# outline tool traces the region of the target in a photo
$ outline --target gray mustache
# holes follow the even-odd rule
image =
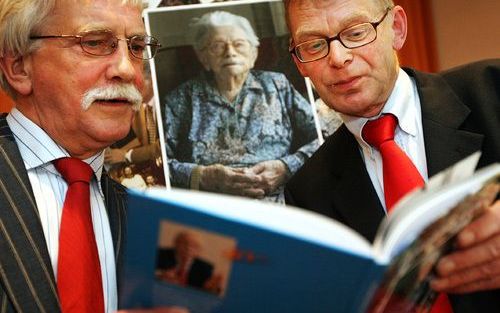
[[[85,93],[83,96],[81,105],[84,110],[88,110],[92,104],[96,101],[100,100],[125,99],[132,104],[134,110],[138,110],[142,102],[142,96],[136,87],[132,84],[117,84],[103,87],[94,88],[87,91]]]

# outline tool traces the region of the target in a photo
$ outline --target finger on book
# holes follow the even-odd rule
[[[449,278],[432,281],[431,288],[439,292],[443,292],[453,294],[462,294],[480,291],[492,290],[500,288],[500,275],[493,275],[480,280],[474,280],[473,282],[462,284],[453,284]]]
[[[479,287],[481,284],[486,286],[487,282],[492,286],[500,287],[500,260],[492,260],[494,261],[483,263],[474,267],[465,269],[461,271],[456,272],[451,275],[435,279],[431,286],[438,291],[443,291],[448,292],[460,290],[468,290],[474,286]],[[481,291],[485,289],[477,289]],[[461,288],[467,286],[467,288]]]
[[[436,271],[439,276],[444,277],[463,271],[465,271],[482,265],[486,265],[489,263],[500,261],[500,234],[498,234],[476,245],[469,248],[458,250],[440,259],[436,267]]]
[[[458,247],[463,248],[471,246],[487,239],[492,236],[496,234],[500,234],[500,200],[497,200],[494,204],[489,207],[482,216],[481,216],[462,230],[458,235],[457,239],[457,243]]]

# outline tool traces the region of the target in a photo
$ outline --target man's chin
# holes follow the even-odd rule
[[[110,129],[104,129],[95,133],[94,137],[103,145],[103,149],[114,143],[124,138],[129,134],[130,130],[130,128],[123,127],[119,129],[115,128],[113,130],[110,126]]]

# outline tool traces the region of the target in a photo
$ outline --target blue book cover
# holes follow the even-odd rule
[[[143,308],[173,305],[186,307],[193,313],[218,312],[222,313],[289,312],[358,312],[366,305],[367,295],[373,291],[384,270],[384,266],[378,265],[370,258],[371,248],[360,236],[338,223],[305,211],[247,199],[197,192],[175,190],[169,191],[164,190],[147,194],[130,192],[129,202],[126,257],[120,294],[122,308]],[[191,239],[190,252],[194,256],[189,265],[191,273],[185,278],[177,277],[178,267],[173,264],[172,252]]]
[[[144,193],[131,191],[129,197],[125,259],[120,282],[120,308],[147,308],[173,305],[187,308],[192,313],[241,313],[292,312],[296,313],[345,312],[408,312],[431,307],[436,295],[429,287],[434,265],[440,256],[452,248],[452,238],[498,196],[500,188],[500,164],[494,164],[473,173],[468,170],[471,160],[467,159],[430,180],[425,188],[402,200],[382,223],[373,246],[352,230],[335,221],[308,211],[250,199],[193,191],[157,189]]]

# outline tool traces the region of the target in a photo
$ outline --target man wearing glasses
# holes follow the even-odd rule
[[[422,186],[428,178],[477,150],[482,150],[479,167],[500,161],[500,60],[483,61],[436,75],[431,75],[399,67],[396,53],[406,40],[407,22],[403,8],[388,0],[285,0],[287,20],[291,35],[290,51],[301,74],[311,79],[323,101],[331,108],[341,113],[344,123],[323,145],[288,183],[285,191],[287,203],[313,210],[338,220],[355,229],[368,239],[373,240],[379,223],[395,202],[412,187],[401,193],[398,185],[390,184],[390,178],[405,184],[411,181],[414,187]],[[485,213],[458,234],[455,251],[440,259],[437,268],[437,278],[430,284],[436,291],[448,293],[448,297],[440,294],[432,312],[500,312],[500,201],[496,201]],[[405,174],[391,176],[389,169],[395,162],[385,162],[385,148],[375,140],[383,131],[367,125],[391,125],[395,133],[391,144],[406,161]]]
[[[146,35],[141,16],[142,0],[103,0],[87,1],[49,0],[1,0],[0,5],[0,80],[17,104],[8,116],[0,116],[0,312],[115,312],[117,308],[117,269],[122,257],[125,216],[125,191],[102,171],[104,157],[103,149],[128,134],[134,112],[141,103],[142,71],[144,60],[154,57],[159,45],[156,39]]]

